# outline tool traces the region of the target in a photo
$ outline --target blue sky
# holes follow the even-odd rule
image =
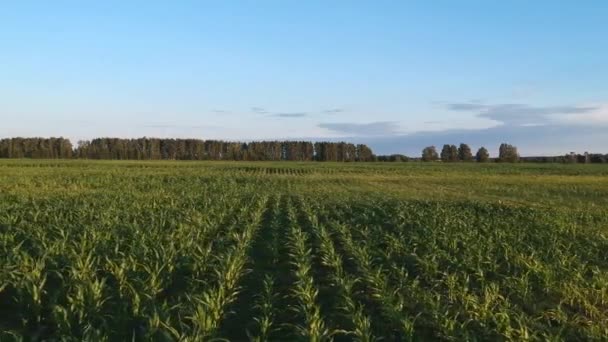
[[[379,153],[406,153],[414,156],[427,144],[471,142],[474,148],[484,144],[493,152],[502,141],[517,144],[524,155],[591,151],[608,153],[608,32],[608,2],[604,1],[460,1],[158,1],[13,1],[0,4],[0,136],[65,136],[77,140],[100,136],[136,137],[146,136],[241,140],[260,139],[337,139],[368,143]]]

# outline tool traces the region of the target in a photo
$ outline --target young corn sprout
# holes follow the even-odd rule
[[[429,163],[314,163],[146,161],[40,160],[0,160],[0,341],[244,341],[353,341],[604,341],[608,335],[608,186],[604,165]],[[268,157],[255,150],[213,150],[212,145],[193,151],[188,144],[161,147],[155,139],[140,139],[141,145],[128,147],[137,157],[153,151],[191,153],[202,160],[210,155],[257,159]],[[95,153],[110,155],[119,145],[109,138]],[[278,146],[274,153],[298,155],[297,151]],[[337,157],[347,151],[324,151]]]

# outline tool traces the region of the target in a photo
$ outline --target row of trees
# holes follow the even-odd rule
[[[406,162],[410,160],[410,158],[404,155],[400,154],[393,154],[389,155],[383,155],[375,156],[374,161],[383,162]]]
[[[564,156],[563,161],[566,163],[604,163],[608,162],[608,155],[598,154],[585,152],[584,154],[577,154],[572,152]]]
[[[34,158],[47,159],[72,158],[73,152],[73,147],[71,143],[68,139],[60,138],[7,138],[5,139],[0,139],[0,158]]]
[[[467,144],[461,143],[458,147],[455,145],[445,144],[442,149],[439,155],[435,146],[429,146],[423,149],[422,154],[422,160],[427,162],[440,160],[444,162],[470,162],[474,161],[481,162],[487,162],[491,159],[488,150],[484,147],[479,148],[475,156],[473,156],[471,148]],[[499,157],[497,161],[504,162],[517,162],[520,158],[516,147],[512,145],[504,143],[500,145],[499,152]]]
[[[525,157],[520,158],[526,162],[549,163],[608,163],[608,154],[589,153],[579,154],[572,152],[562,156],[551,156],[549,157],[545,156]]]
[[[399,154],[375,156],[369,147],[363,144],[358,145],[342,142],[276,141],[263,141],[246,143],[211,140],[141,138],[135,139],[99,138],[88,141],[80,141],[77,147],[73,147],[69,139],[61,138],[0,138],[0,158],[23,158],[60,159],[78,158],[89,159],[142,160],[236,160],[259,161],[333,161],[350,162],[363,161],[403,162],[411,160],[407,156]],[[571,163],[608,163],[608,155],[587,153],[581,154],[570,153],[563,156],[541,157],[520,157],[515,146],[503,143],[499,148],[499,155],[496,161],[503,162],[548,162]],[[468,144],[461,143],[460,146],[445,144],[439,154],[434,146],[423,148],[422,161],[465,162],[487,162],[491,160],[488,150],[484,147],[479,148],[474,156]]]
[[[137,139],[99,138],[88,141],[80,141],[77,148],[73,149],[72,145],[68,139],[58,138],[13,138],[0,140],[0,158],[72,158],[95,159],[132,160],[236,160],[259,161],[278,161],[282,160],[297,161],[338,161],[342,162],[373,161],[374,157],[372,150],[368,146],[361,144],[357,145],[343,142],[318,142],[314,143],[306,141],[265,141],[245,143],[210,140],[141,138]]]

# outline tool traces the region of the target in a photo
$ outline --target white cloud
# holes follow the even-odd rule
[[[572,114],[556,115],[554,118],[556,123],[564,124],[569,125],[583,125],[587,126],[602,125],[608,125],[608,103],[603,104],[598,104],[590,106],[594,108],[593,110],[585,113]]]
[[[378,121],[380,122],[360,123],[322,123],[317,126],[335,133],[353,136],[376,136],[393,135],[402,133],[399,123],[390,121]]]
[[[462,112],[471,112],[475,114],[477,118],[489,119],[507,125],[522,126],[526,127],[550,124],[558,124],[569,125],[576,124],[585,125],[608,124],[608,104],[591,104],[571,106],[570,105],[558,106],[534,106],[527,104],[485,104],[474,102],[466,102],[464,103],[452,103],[447,105],[448,110]]]

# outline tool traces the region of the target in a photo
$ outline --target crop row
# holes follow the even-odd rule
[[[355,340],[359,341],[436,339],[445,340],[546,340],[601,339],[608,334],[608,240],[604,232],[606,222],[594,214],[574,216],[555,211],[473,202],[402,201],[391,197],[364,199],[325,197],[318,193],[295,194],[222,179],[191,187],[173,187],[170,193],[157,185],[146,188],[134,182],[131,194],[113,189],[44,198],[11,195],[0,202],[0,339],[5,340],[142,340],[193,341],[223,338],[234,340]]]

